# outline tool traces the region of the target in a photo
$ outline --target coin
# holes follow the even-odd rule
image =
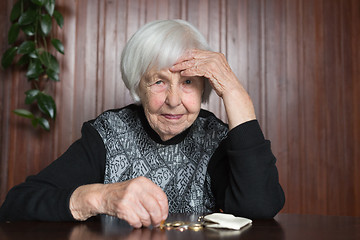
[[[187,230],[187,226],[181,226],[177,228],[174,228],[178,231],[182,232],[186,230]]]
[[[180,227],[183,225],[185,225],[185,222],[181,221],[175,221],[173,222],[172,222],[171,226],[175,228]]]
[[[195,223],[180,221],[176,221],[172,222],[161,222],[160,227],[160,229],[171,230],[175,230],[183,232],[184,231],[188,230],[195,231],[199,231],[203,229],[203,224],[199,223]]]
[[[193,224],[189,224],[188,229],[194,231],[199,231],[203,229],[203,228],[202,224],[196,223],[191,223]]]

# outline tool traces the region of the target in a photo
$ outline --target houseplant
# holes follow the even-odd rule
[[[2,57],[1,64],[4,69],[16,63],[17,66],[26,69],[26,76],[29,82],[30,89],[25,92],[25,103],[29,105],[31,110],[21,109],[17,109],[13,111],[17,115],[30,119],[34,127],[39,126],[46,130],[50,130],[49,120],[56,118],[56,105],[53,97],[46,92],[49,81],[59,81],[59,64],[55,56],[50,52],[52,47],[57,51],[64,55],[64,48],[61,41],[51,36],[51,32],[54,19],[58,26],[62,28],[63,24],[63,16],[55,8],[55,0],[18,0],[13,7],[10,16],[11,26],[8,33],[8,42],[10,46],[5,52]]]

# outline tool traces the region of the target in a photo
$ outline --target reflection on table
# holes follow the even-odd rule
[[[214,229],[205,229],[198,231],[185,230],[187,231],[168,230],[157,228],[150,228],[132,229],[126,222],[113,217],[105,216],[101,216],[93,218],[85,222],[38,222],[34,221],[22,222],[0,223],[0,240],[11,239],[49,239],[53,240],[60,239],[67,239],[76,240],[80,239],[91,240],[105,239],[150,240],[163,240],[184,239],[189,240],[194,239],[198,240],[207,239],[295,239],[351,239],[360,239],[360,217],[345,217],[325,216],[286,214],[280,214],[272,220],[254,220],[252,225],[246,227],[239,231]],[[195,222],[197,221],[199,215],[188,215],[178,214],[176,215],[170,215],[167,221],[173,221],[177,220]]]
[[[93,223],[85,223],[73,228],[68,238],[72,240],[79,239],[118,239],[139,240],[137,239],[154,240],[191,239],[201,240],[202,239],[239,239],[239,237],[250,229],[252,225],[247,226],[239,231],[220,229],[215,229],[205,228],[199,231],[174,229],[168,230],[152,227],[148,228],[134,229],[125,222],[114,217],[106,216],[100,216],[101,225],[101,229],[96,229],[92,226],[89,226]],[[188,215],[179,214],[175,215],[170,215],[167,220],[168,222],[177,221],[183,221],[195,223],[198,221],[198,215]],[[270,220],[271,223],[277,224],[275,220]]]

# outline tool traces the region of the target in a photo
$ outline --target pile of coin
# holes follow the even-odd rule
[[[203,229],[203,224],[201,223],[197,223],[181,221],[175,221],[171,222],[162,222],[160,225],[160,229],[169,230],[173,230],[182,231],[180,232],[187,230],[195,231],[199,231]]]

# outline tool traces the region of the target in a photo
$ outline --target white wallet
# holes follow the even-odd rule
[[[252,220],[245,218],[239,217],[235,217],[235,216],[231,214],[218,213],[214,213],[204,216],[204,218],[203,218],[206,223],[206,227],[209,228],[222,228],[235,230],[239,230],[244,227],[252,223]]]

